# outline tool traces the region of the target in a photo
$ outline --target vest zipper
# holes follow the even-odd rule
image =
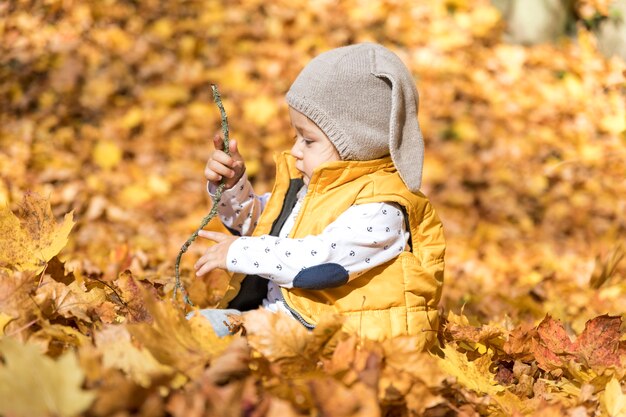
[[[280,300],[289,311],[295,319],[299,321],[303,326],[312,331],[315,327],[315,325],[309,323],[293,308],[288,304],[282,293],[282,291],[280,291]]]

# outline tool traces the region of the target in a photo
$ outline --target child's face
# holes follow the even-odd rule
[[[318,126],[303,114],[290,107],[288,107],[292,125],[296,132],[295,143],[291,150],[292,155],[296,158],[296,167],[303,175],[304,182],[307,186],[314,170],[323,163],[333,161],[339,161],[340,157],[336,149],[332,143]]]

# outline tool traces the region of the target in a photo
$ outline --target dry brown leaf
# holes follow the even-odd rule
[[[576,339],[574,347],[572,351],[579,355],[582,362],[595,369],[613,366],[618,368],[622,363],[622,357],[626,357],[626,347],[620,343],[622,336],[620,329],[622,322],[621,316],[615,316],[603,315],[592,319],[588,321],[582,334]]]
[[[554,320],[551,316],[547,315],[537,327],[537,337],[532,339],[531,345],[533,353],[539,367],[547,371],[549,371],[560,367],[569,360],[574,358],[574,345],[567,334],[561,322]]]

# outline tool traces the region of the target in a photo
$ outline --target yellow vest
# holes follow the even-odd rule
[[[437,311],[443,281],[445,242],[441,223],[429,201],[422,193],[414,194],[407,189],[389,157],[370,161],[337,161],[323,164],[314,171],[299,213],[289,237],[296,238],[319,234],[351,205],[378,202],[394,202],[403,207],[408,219],[412,250],[406,250],[393,259],[338,287],[321,290],[299,289],[281,289],[287,306],[309,324],[315,325],[325,313],[338,313],[345,317],[344,330],[375,340],[404,335],[414,335],[423,337],[425,349],[435,340],[438,323]],[[291,180],[302,176],[294,166],[295,160],[287,151],[277,157],[276,181],[270,198],[259,220],[253,236],[268,234],[279,215]],[[235,273],[219,307],[226,307],[239,291],[244,275]]]

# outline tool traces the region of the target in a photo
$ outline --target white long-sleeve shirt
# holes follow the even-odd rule
[[[273,310],[276,302],[281,300],[279,287],[292,288],[299,273],[308,268],[325,264],[335,264],[344,268],[352,280],[368,270],[392,259],[405,249],[409,237],[402,210],[395,203],[370,203],[351,206],[319,234],[296,239],[288,238],[306,193],[306,185],[299,190],[296,204],[280,231],[278,237],[268,235],[250,237],[270,195],[257,196],[245,175],[231,189],[224,191],[218,209],[218,214],[226,227],[242,236],[231,244],[227,256],[227,267],[231,272],[257,275],[269,279],[268,296],[262,305]],[[210,194],[214,190],[209,186]]]

